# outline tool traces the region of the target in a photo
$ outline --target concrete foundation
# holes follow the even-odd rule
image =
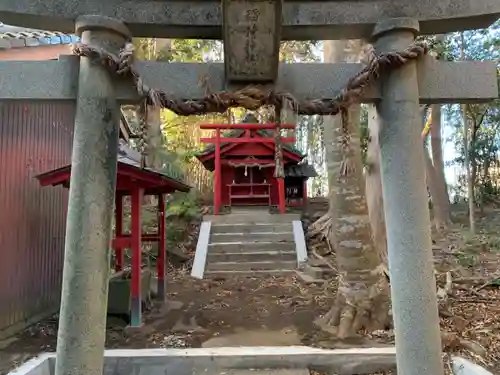
[[[199,374],[210,375],[221,374],[242,375],[251,371],[255,375],[274,375],[307,374],[309,370],[313,370],[344,375],[353,374],[365,374],[395,369],[395,351],[394,347],[382,348],[348,349],[330,350],[299,346],[259,347],[222,347],[183,349],[167,349],[109,350],[105,352],[103,375],[162,375],[166,374],[187,375],[195,375]],[[34,358],[7,375],[54,375],[55,361],[55,354],[51,353]],[[453,357],[454,370],[459,374],[470,375],[492,375],[487,370],[460,357]]]
[[[166,374],[187,375],[213,375],[230,372],[235,373],[251,369],[259,372],[268,374],[291,369],[314,369],[341,374],[364,374],[395,369],[395,348],[376,348],[337,350],[329,350],[299,346],[289,346],[287,347],[232,347],[175,349],[106,350],[105,357],[103,375],[162,375]],[[55,361],[55,354],[45,354],[31,360],[16,370],[12,371],[9,375],[54,375]]]

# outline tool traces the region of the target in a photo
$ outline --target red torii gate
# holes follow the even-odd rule
[[[215,145],[215,158],[214,181],[214,207],[213,212],[216,216],[220,213],[222,185],[221,174],[221,143],[227,143],[231,144],[238,143],[275,143],[275,139],[271,137],[250,137],[250,130],[274,130],[275,133],[281,129],[295,129],[295,124],[291,123],[285,123],[281,124],[271,123],[262,124],[258,123],[240,123],[236,124],[201,124],[200,129],[217,131],[215,137],[209,138],[200,138],[201,143],[211,143]],[[282,214],[286,214],[285,189],[284,178],[277,178],[279,198],[279,209]],[[239,138],[221,137],[221,130],[235,130],[240,129],[245,130],[244,136]],[[295,137],[280,137],[280,142],[285,143],[295,143]],[[269,163],[269,161],[261,161],[264,163]],[[253,158],[251,163],[256,163]],[[244,159],[239,162],[244,162]]]

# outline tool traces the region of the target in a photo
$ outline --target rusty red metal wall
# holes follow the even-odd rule
[[[5,336],[48,314],[57,310],[59,304],[63,262],[66,211],[68,191],[60,187],[40,187],[37,181],[34,177],[38,174],[70,163],[74,115],[74,104],[69,102],[25,102],[3,101],[0,105],[0,336]]]

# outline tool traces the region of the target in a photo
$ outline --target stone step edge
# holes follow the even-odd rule
[[[239,275],[237,274],[251,276],[254,274],[277,274],[290,273],[294,273],[294,270],[288,269],[273,269],[271,270],[205,270],[204,277],[213,274],[226,274]]]
[[[290,222],[291,223],[277,222],[272,223],[266,222],[261,222],[241,223],[216,223],[212,222],[212,227],[224,227],[243,226],[256,225],[261,226],[259,225],[266,226],[287,226],[293,224]]]
[[[219,253],[215,252],[215,253],[208,254],[208,256],[215,255],[219,256],[224,255],[250,255],[254,256],[263,255],[294,255],[297,253],[296,252],[292,250],[293,251],[253,251],[247,252],[243,251],[239,252],[229,252]]]
[[[260,232],[254,231],[256,232],[236,232],[232,233],[228,232],[224,233],[211,233],[211,235],[225,236],[232,235],[277,235],[288,234],[293,235],[293,231],[287,231],[275,232],[277,231],[271,232]]]
[[[244,241],[224,242],[209,242],[208,246],[216,246],[223,245],[221,246],[228,245],[259,245],[278,244],[282,243],[289,244],[293,244],[296,242],[292,240],[289,241]]]
[[[283,263],[294,263],[296,266],[296,260],[279,260],[278,262],[275,260],[264,260],[262,261],[247,261],[244,263],[245,265],[260,264]],[[239,261],[213,261],[209,263],[212,265],[216,264],[235,265],[239,265],[243,262]]]

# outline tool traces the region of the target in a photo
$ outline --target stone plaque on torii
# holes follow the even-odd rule
[[[79,33],[83,43],[117,55],[130,37],[196,38],[224,39],[225,64],[195,64],[142,62],[134,65],[144,83],[171,95],[175,100],[204,98],[206,91],[198,86],[200,76],[207,75],[212,92],[253,83],[272,86],[277,91],[289,92],[298,100],[333,98],[363,66],[356,64],[278,64],[279,40],[367,39],[373,42],[377,53],[402,51],[412,44],[417,33],[438,34],[467,29],[487,27],[500,16],[500,2],[496,0],[353,0],[349,1],[209,0],[204,1],[146,0],[3,0],[0,5],[0,19],[5,23],[34,28]],[[56,375],[90,374],[95,375],[102,373],[108,272],[107,254],[110,238],[118,140],[119,104],[136,102],[140,99],[130,77],[117,78],[104,66],[84,57],[65,56],[57,61],[35,62],[0,62],[0,100],[76,100],[76,109],[71,182],[66,239],[62,297]],[[487,101],[498,97],[495,65],[491,62],[442,62],[424,58],[417,63],[410,62],[396,70],[384,73],[361,97],[361,102],[375,102],[380,120],[381,172],[386,220],[398,367],[398,372],[405,375],[442,375],[441,351],[430,238],[430,229],[420,133],[419,104]]]

